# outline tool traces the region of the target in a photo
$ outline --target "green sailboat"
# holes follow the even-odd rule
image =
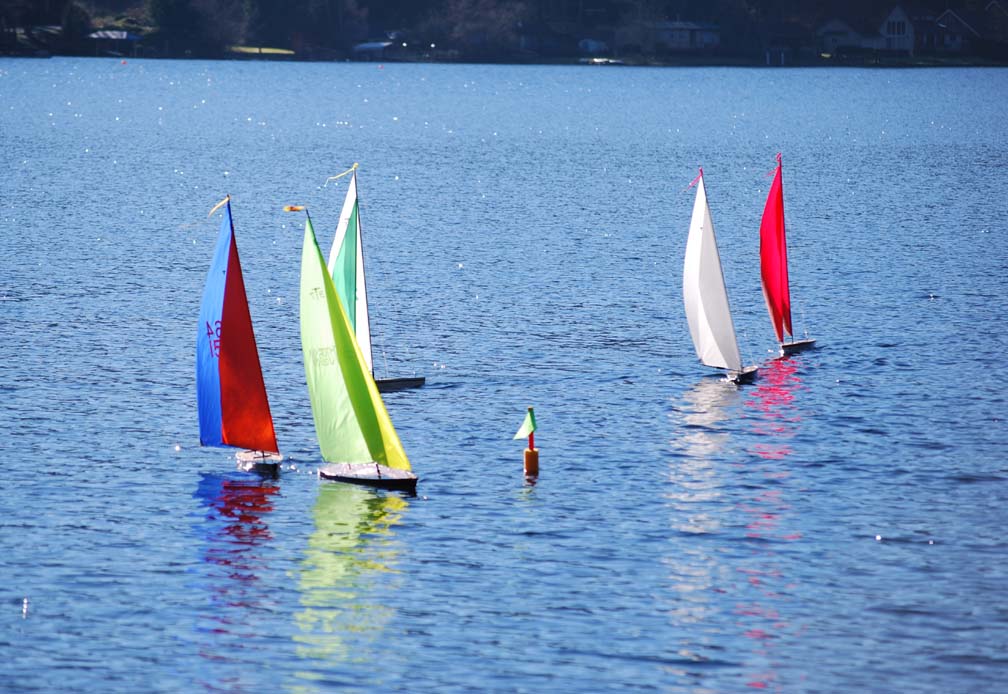
[[[349,174],[350,178],[347,191],[328,262],[328,267],[338,293],[342,299],[359,347],[371,373],[375,375],[373,358],[369,308],[365,272],[363,239],[357,190],[357,163],[349,170],[328,180],[333,180]],[[422,387],[426,381],[423,376],[375,378],[379,392],[389,392]]]
[[[317,436],[323,457],[327,463],[318,472],[323,478],[415,493],[417,480],[379,393],[373,377],[354,335],[354,330],[335,287],[322,254],[309,216],[306,220],[301,267],[300,316],[303,358]]]

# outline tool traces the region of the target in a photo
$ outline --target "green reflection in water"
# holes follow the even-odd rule
[[[357,663],[373,661],[372,646],[394,614],[394,609],[368,598],[368,593],[383,574],[394,574],[393,566],[396,554],[393,529],[408,504],[403,497],[347,484],[321,484],[313,511],[315,528],[300,566],[299,581],[301,611],[294,616],[299,633],[294,636],[297,655],[319,668],[318,672],[305,671],[297,673],[299,678],[313,680],[337,663]]]

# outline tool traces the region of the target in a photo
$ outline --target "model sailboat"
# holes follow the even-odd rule
[[[767,307],[780,349],[781,357],[815,346],[815,339],[794,340],[792,329],[787,253],[783,200],[781,155],[777,154],[777,165],[766,203],[760,227],[760,248],[762,288]],[[785,343],[784,334],[792,338]]]
[[[368,368],[374,376],[373,358],[360,218],[355,164],[350,171],[351,177],[328,262],[328,268],[339,296],[343,301],[359,346]],[[385,392],[420,387],[425,383],[425,377],[404,377],[388,379],[376,379],[379,392]]]
[[[743,367],[731,313],[712,221],[701,170],[694,182],[697,188],[686,247],[683,276],[683,292],[686,315],[696,353],[704,365],[727,370],[729,380],[738,383],[750,381],[756,376],[757,366]]]
[[[351,322],[336,289],[318,244],[309,216],[306,220],[301,266],[300,317],[304,365],[317,436],[323,457],[329,464],[319,469],[319,476],[330,479],[414,492],[417,481],[379,393],[367,362],[355,337]]]
[[[240,466],[246,469],[265,466],[265,471],[275,472],[277,464],[282,458],[279,454],[253,330],[235,237],[229,196],[218,207],[224,206],[224,213],[201,304],[196,351],[196,378],[201,444],[205,446],[231,446],[243,449],[236,454]]]

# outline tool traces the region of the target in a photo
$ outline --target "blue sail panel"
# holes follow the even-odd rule
[[[201,444],[207,446],[223,446],[220,376],[219,362],[221,326],[229,253],[233,237],[233,231],[230,205],[229,201],[222,221],[202,300],[197,331],[196,362],[197,402],[198,406]]]

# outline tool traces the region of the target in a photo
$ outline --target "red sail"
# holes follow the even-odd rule
[[[221,323],[220,376],[223,440],[226,444],[258,451],[279,452],[276,439],[254,336],[236,244],[232,233],[229,253]]]
[[[781,159],[778,154],[778,164],[765,206],[760,229],[760,247],[762,286],[765,300],[778,341],[782,343],[784,334],[792,335],[792,330],[783,199],[782,186]]]

